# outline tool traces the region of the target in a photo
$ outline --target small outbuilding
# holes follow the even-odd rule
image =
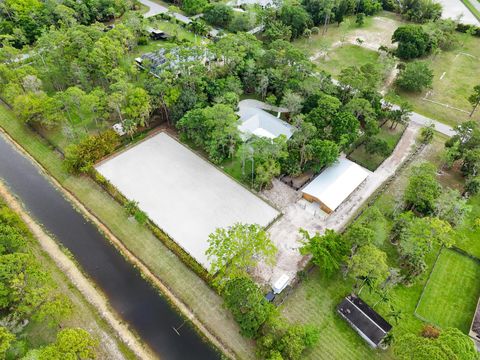
[[[343,300],[337,307],[338,314],[347,321],[354,330],[373,348],[377,348],[383,339],[393,327],[382,317],[358,297],[354,295],[349,295],[343,299]]]
[[[242,137],[245,141],[253,135],[266,138],[273,139],[283,135],[288,139],[293,135],[293,128],[291,125],[284,121],[261,109],[252,107],[241,107],[238,113],[240,117],[240,124],[238,128],[242,134]]]
[[[152,28],[150,28],[146,31],[148,31],[149,35],[152,40],[167,40],[169,37],[169,35],[164,32],[164,31]]]
[[[317,202],[322,210],[329,214],[335,211],[339,206],[343,202],[364,182],[371,172],[346,158],[340,158],[337,162],[323,171],[301,190],[304,198],[311,202]]]
[[[477,306],[476,311],[473,319],[472,322],[469,334],[472,339],[476,342],[478,348],[480,349],[480,297]]]

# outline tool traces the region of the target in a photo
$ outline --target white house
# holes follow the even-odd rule
[[[271,139],[277,138],[278,136],[283,135],[288,139],[293,135],[293,127],[286,122],[261,109],[250,107],[241,107],[237,114],[240,116],[240,120],[239,129],[242,134],[242,137],[245,141],[253,135]]]

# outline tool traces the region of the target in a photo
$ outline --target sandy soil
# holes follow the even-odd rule
[[[4,184],[0,181],[0,197],[2,197],[11,209],[18,213],[29,229],[38,241],[42,248],[54,261],[58,267],[78,289],[89,303],[94,306],[120,337],[132,350],[139,358],[146,359],[153,359],[154,357],[147,351],[143,347],[135,337],[114,313],[110,310],[106,299],[81,272],[76,266],[73,261],[66,256],[54,240],[48,235],[43,230],[30,216],[24,209],[16,198],[12,195]],[[96,324],[92,324],[92,328],[96,334],[100,334],[100,341],[110,355],[108,359],[124,359],[123,355],[118,348],[115,339]]]
[[[279,204],[283,213],[282,217],[269,228],[269,233],[278,250],[276,266],[270,267],[262,263],[255,270],[255,277],[265,284],[271,284],[283,274],[287,274],[291,279],[295,277],[297,272],[303,268],[308,260],[299,253],[298,249],[301,245],[302,238],[299,233],[299,229],[305,229],[312,235],[317,232],[322,233],[327,229],[341,230],[347,225],[349,221],[364,203],[395,171],[405,160],[414,148],[415,141],[420,129],[419,125],[412,121],[406,130],[391,156],[385,160],[381,166],[367,178],[363,184],[331,215],[327,216],[314,204],[309,203],[303,199],[299,193],[277,180],[274,181],[273,189],[262,192],[264,196],[275,204]],[[280,195],[291,200],[290,204],[281,203],[278,198]]]

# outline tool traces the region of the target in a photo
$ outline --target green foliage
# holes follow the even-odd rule
[[[472,111],[470,115],[471,117],[480,103],[480,85],[476,85],[473,89],[473,93],[468,97],[468,100],[472,106]]]
[[[388,277],[389,271],[387,263],[387,255],[382,251],[373,245],[369,244],[359,247],[353,256],[348,260],[348,269],[351,276],[357,279],[364,279],[368,278],[373,284],[380,284]]]
[[[365,19],[364,21],[365,14],[361,12],[360,12],[356,14],[356,18],[355,23],[360,27],[364,25]]]
[[[187,14],[191,15],[195,15],[201,13],[204,9],[209,4],[208,0],[182,0],[182,4],[181,7]]]
[[[191,141],[197,146],[202,147],[207,153],[213,162],[219,163],[228,158],[231,158],[235,152],[240,141],[239,131],[237,125],[238,118],[231,107],[223,104],[218,104],[211,107],[207,107],[202,109],[195,109],[187,112],[183,118],[177,123],[177,127],[185,137]]]
[[[406,64],[405,68],[401,70],[394,83],[401,89],[412,92],[420,92],[427,88],[429,88],[432,86],[433,76],[433,72],[425,62],[415,61]]]
[[[430,21],[434,21],[438,20],[441,16],[442,12],[442,6],[440,3],[430,0],[401,0],[398,7],[403,17],[406,19],[414,22],[423,23]]]
[[[227,281],[222,291],[225,305],[232,313],[241,330],[242,335],[251,338],[256,338],[260,328],[263,324],[275,311],[275,307],[266,300],[261,290],[255,282],[248,277],[236,277]]]
[[[96,349],[98,342],[85,330],[79,328],[65,329],[60,331],[57,335],[55,343],[42,348],[38,352],[38,360],[53,360],[76,359],[96,359]]]
[[[279,18],[284,25],[288,26],[291,30],[292,38],[295,39],[303,35],[305,30],[313,26],[313,23],[307,11],[302,7],[297,4],[293,3],[289,4],[285,2],[280,9]]]
[[[204,19],[209,23],[214,26],[218,26],[224,28],[228,27],[234,17],[234,13],[231,7],[222,3],[214,3],[207,6],[204,11]]]
[[[474,360],[479,358],[473,341],[459,330],[454,328],[445,328],[437,338],[428,338],[422,337],[412,334],[407,334],[399,338],[396,342],[394,348],[395,355],[401,360],[413,359],[420,360],[434,359],[445,360],[449,359],[468,360]]]
[[[0,358],[5,360],[5,356],[7,351],[10,347],[12,343],[15,339],[15,335],[14,335],[6,328],[2,326],[0,328]]]
[[[404,197],[407,207],[411,208],[423,214],[430,214],[434,209],[436,200],[440,194],[441,188],[436,179],[436,169],[431,163],[424,163],[414,167],[409,178],[408,184],[405,190]]]
[[[301,254],[304,255],[308,254],[312,255],[312,262],[316,265],[328,276],[330,276],[338,270],[341,264],[345,259],[349,251],[348,244],[341,235],[332,230],[327,229],[324,235],[321,235],[317,233],[313,236],[310,236],[307,231],[301,229],[300,232],[303,237],[303,245],[300,249]]]
[[[111,153],[118,147],[120,142],[117,134],[113,130],[109,130],[94,136],[89,136],[84,139],[78,144],[73,144],[67,147],[65,156],[64,165],[68,171],[74,174],[84,173],[90,171],[95,162],[101,159],[105,156]]]
[[[460,195],[459,191],[455,189],[448,188],[444,189],[436,200],[435,204],[434,215],[439,218],[447,222],[452,226],[456,226],[460,225],[471,210],[471,206],[467,205],[467,200]]]
[[[421,139],[422,143],[427,144],[431,143],[433,141],[434,133],[434,124],[428,126],[422,127],[421,132]]]
[[[214,233],[210,234],[208,241],[209,245],[206,254],[211,264],[210,270],[211,274],[216,274],[216,284],[221,286],[223,281],[237,277],[246,275],[249,271],[253,269],[258,262],[263,261],[270,265],[274,263],[277,250],[266,231],[256,224],[252,225],[238,223],[229,228],[218,228]]]
[[[410,24],[398,27],[393,34],[392,39],[392,43],[399,43],[395,54],[400,58],[406,60],[421,57],[428,54],[432,49],[432,44],[429,35],[425,31],[422,26]]]
[[[302,354],[309,348],[313,347],[318,341],[320,334],[319,330],[315,327],[310,325],[292,325],[288,324],[281,318],[271,317],[267,322],[262,331],[263,335],[257,341],[257,354],[259,358],[264,359],[293,360],[298,360],[302,359]]]

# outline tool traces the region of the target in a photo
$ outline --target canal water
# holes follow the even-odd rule
[[[86,274],[101,288],[108,298],[111,305],[120,315],[141,337],[155,352],[163,360],[185,360],[190,359],[203,360],[220,359],[220,355],[207,343],[196,332],[191,326],[186,324],[179,329],[180,336],[174,330],[182,325],[184,320],[156,290],[140,276],[140,272],[124,259],[120,254],[103,236],[93,224],[85,220],[50,182],[41,174],[36,166],[19,152],[5,137],[0,134],[0,176],[19,198],[30,213],[64,246],[71,252]]]

